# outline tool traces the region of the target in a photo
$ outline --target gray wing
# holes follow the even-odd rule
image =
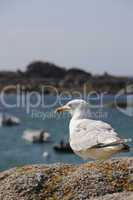
[[[112,143],[117,143],[117,144],[121,141],[122,141],[117,135],[117,134],[112,127],[108,124],[104,122],[100,121],[91,120],[87,119],[82,119],[84,120],[79,120],[75,127],[74,126],[73,132],[70,137],[70,143],[73,150],[77,151],[84,150],[86,149],[96,147],[94,146],[100,147],[100,145],[106,146]]]

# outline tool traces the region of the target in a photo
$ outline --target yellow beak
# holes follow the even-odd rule
[[[54,111],[57,113],[68,111],[71,109],[67,106],[63,106],[58,108]]]

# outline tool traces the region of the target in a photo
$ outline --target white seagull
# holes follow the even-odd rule
[[[125,144],[124,140],[120,138],[113,128],[112,129],[111,125],[102,121],[89,119],[88,114],[89,109],[88,107],[88,103],[85,101],[81,99],[76,99],[71,101],[70,101],[65,105],[56,109],[56,112],[61,112],[68,111],[71,115],[72,117],[69,126],[70,136],[70,140],[69,140],[72,150],[78,155],[84,159],[90,159],[88,158],[99,160],[105,160],[112,156],[113,154],[124,151],[129,151],[129,145]]]

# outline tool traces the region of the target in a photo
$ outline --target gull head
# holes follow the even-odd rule
[[[66,112],[66,111],[70,113],[72,116],[76,113],[80,113],[85,111],[87,109],[88,105],[88,104],[85,100],[79,99],[74,99],[76,100],[72,100],[67,103],[63,106],[60,107],[56,109],[56,112],[60,113],[61,112]]]

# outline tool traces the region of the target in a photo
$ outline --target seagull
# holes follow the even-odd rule
[[[60,113],[61,112],[68,111],[71,115],[71,119],[69,125],[69,139],[70,145],[75,154],[76,154],[85,160],[88,159],[92,159],[101,161],[109,158],[114,154],[119,153],[117,152],[129,151],[129,147],[125,142],[124,140],[120,138],[111,125],[103,121],[90,119],[88,115],[89,111],[88,103],[85,100],[81,99],[76,99],[70,101],[63,106],[60,107],[56,109],[56,112]]]

